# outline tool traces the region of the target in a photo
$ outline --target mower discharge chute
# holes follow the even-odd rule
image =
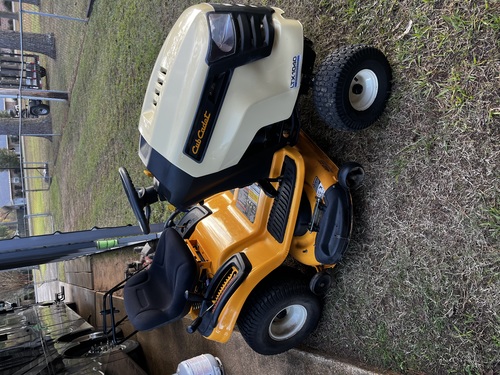
[[[339,168],[301,131],[296,107],[299,94],[311,85],[320,116],[332,126],[346,130],[359,130],[372,124],[383,112],[390,90],[391,71],[385,56],[375,48],[361,45],[346,47],[332,54],[319,69],[316,75],[312,74],[315,56],[311,42],[304,38],[301,23],[283,17],[283,11],[277,8],[215,4],[201,4],[186,9],[170,32],[159,54],[146,93],[139,125],[140,137],[139,154],[154,182],[151,187],[136,189],[125,168],[119,169],[123,184],[143,232],[149,232],[149,206],[159,200],[171,202],[177,208],[158,241],[152,266],[127,280],[124,293],[126,310],[133,325],[139,330],[148,330],[177,320],[188,314],[194,319],[188,330],[220,342],[228,341],[236,323],[248,344],[260,354],[277,354],[296,346],[315,329],[321,314],[322,298],[331,283],[330,271],[341,258],[348,244],[352,225],[351,191],[362,182],[364,171],[358,163],[347,163]],[[314,271],[312,277],[282,264],[289,256]]]

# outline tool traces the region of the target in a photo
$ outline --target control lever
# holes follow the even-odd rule
[[[213,308],[215,304],[212,304],[202,313],[195,319],[193,321],[186,329],[188,333],[192,334],[193,333],[196,331],[202,322],[203,318],[204,315]]]

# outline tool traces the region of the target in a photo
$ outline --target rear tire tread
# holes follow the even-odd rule
[[[306,278],[299,272],[293,269],[282,268],[275,271],[256,287],[247,300],[242,310],[238,319],[238,325],[240,332],[247,343],[254,351],[264,355],[272,355],[284,352],[300,344],[316,327],[320,317],[322,308],[320,298],[313,294],[309,289]],[[270,323],[269,316],[270,311],[276,308],[275,305],[288,300],[292,301],[296,298],[301,298],[308,299],[312,306],[312,310],[308,312],[308,319],[303,328],[294,336],[288,339],[281,341],[275,341],[268,336],[263,340],[261,335],[263,328],[267,331]]]

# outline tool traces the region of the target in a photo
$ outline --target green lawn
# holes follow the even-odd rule
[[[51,210],[50,194],[48,190],[49,185],[41,177],[42,169],[27,169],[25,172],[25,182],[28,189],[33,191],[27,192],[27,197],[30,203],[30,214],[35,215],[51,214]],[[37,168],[43,165],[42,163],[49,162],[49,175],[52,171],[51,154],[51,142],[46,139],[40,139],[33,137],[27,137],[24,141],[25,159],[31,163],[35,162],[38,164],[27,164],[26,167],[31,168]],[[32,235],[52,233],[52,218],[49,216],[41,216],[39,217],[33,217],[29,220],[31,224]]]

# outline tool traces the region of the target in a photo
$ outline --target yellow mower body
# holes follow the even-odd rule
[[[200,270],[205,269],[210,277],[214,276],[226,260],[237,253],[244,253],[252,266],[249,274],[227,302],[218,317],[216,326],[206,338],[225,343],[230,337],[242,307],[252,290],[268,275],[285,261],[286,257],[290,255],[300,262],[321,269],[334,267],[335,264],[322,264],[315,258],[314,251],[316,232],[308,231],[300,236],[295,236],[294,231],[303,190],[307,194],[307,198],[313,207],[318,197],[319,181],[322,186],[327,188],[337,183],[337,167],[303,132],[296,147],[286,147],[275,154],[269,178],[279,178],[282,174],[282,168],[285,158],[290,158],[296,167],[293,195],[282,241],[278,241],[268,230],[270,216],[275,198],[267,196],[257,184],[221,193],[207,199],[204,204],[212,213],[198,223],[193,233],[187,241],[194,257],[197,259]],[[222,297],[226,288],[238,270],[233,270],[221,284],[217,297]],[[195,319],[199,313],[199,306],[194,306],[189,313]],[[213,300],[214,305],[219,301]]]

